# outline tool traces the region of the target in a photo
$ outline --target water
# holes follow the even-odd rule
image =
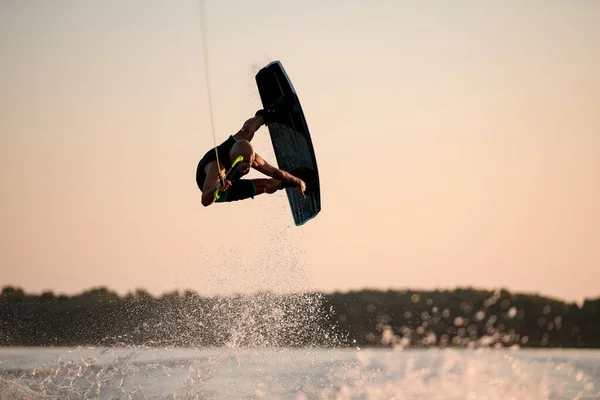
[[[131,347],[127,348],[0,348],[0,399],[295,399],[532,399],[600,399],[600,351],[583,350],[465,349],[352,349],[226,348],[200,349]]]

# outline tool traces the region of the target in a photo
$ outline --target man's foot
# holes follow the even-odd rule
[[[274,122],[285,122],[286,113],[290,111],[293,104],[291,94],[286,94],[281,96],[272,104],[266,109],[262,109],[257,111],[255,115],[258,116],[262,116],[266,125]]]

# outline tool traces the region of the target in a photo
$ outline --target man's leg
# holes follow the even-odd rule
[[[255,116],[247,120],[239,131],[233,136],[238,140],[246,140],[250,142],[253,138],[254,134],[262,125],[267,123],[276,122],[280,113],[290,109],[293,101],[293,94],[287,94],[280,97],[266,109],[261,109],[256,112]]]
[[[224,192],[216,202],[219,203],[237,201],[255,197],[256,196],[265,193],[272,194],[284,188],[283,182],[275,179],[260,178],[258,179],[250,179],[252,180],[243,179],[237,182],[233,185],[225,192]]]
[[[279,190],[283,188],[282,181],[274,179],[261,178],[259,179],[252,179],[256,190],[256,195],[264,193],[272,194]]]
[[[253,139],[255,133],[265,122],[262,116],[258,115],[251,118],[246,121],[245,122],[242,127],[233,137],[237,140],[245,140],[249,142]]]

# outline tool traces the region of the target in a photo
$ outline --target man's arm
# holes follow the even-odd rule
[[[273,178],[285,183],[287,182],[299,187],[301,194],[304,196],[306,188],[305,182],[298,178],[287,172],[277,168],[272,165],[265,160],[256,153],[255,154],[255,159],[252,167],[262,173]]]
[[[203,206],[208,206],[215,202],[214,193],[217,188],[220,193],[224,192],[231,186],[231,182],[226,180],[224,186],[221,186],[219,175],[217,170],[217,166],[215,162],[214,162],[209,165],[206,178],[203,186],[202,197],[201,201]]]

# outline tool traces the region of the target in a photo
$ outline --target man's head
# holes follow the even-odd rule
[[[243,140],[238,140],[232,147],[230,151],[230,162],[233,162],[237,157],[241,155],[243,159],[238,165],[237,170],[243,173],[247,173],[250,169],[255,157],[254,150],[252,146],[249,141]]]

